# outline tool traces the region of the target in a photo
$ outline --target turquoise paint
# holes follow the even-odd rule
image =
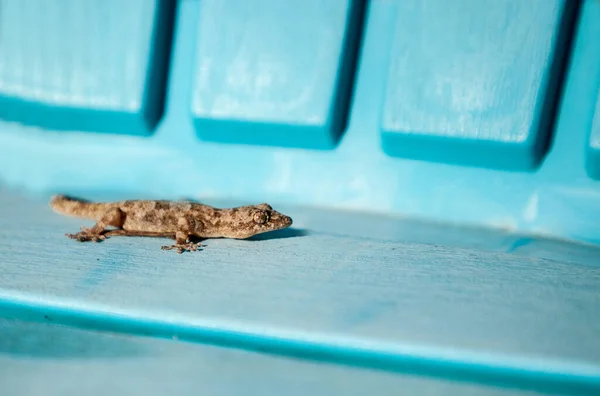
[[[598,94],[598,99],[595,112],[594,120],[590,135],[587,154],[586,163],[588,174],[593,178],[600,181],[600,90]],[[597,69],[600,70],[600,65]]]
[[[132,0],[125,5],[119,0],[96,2],[50,0],[45,2],[25,1],[3,3],[0,18],[2,45],[0,54],[0,119],[51,130],[99,132],[138,135],[142,136],[151,134],[163,112],[165,89],[175,1],[169,0]]]
[[[147,238],[114,238],[99,244],[78,244],[63,236],[83,223],[50,212],[45,199],[36,202],[8,193],[0,194],[3,225],[0,229],[0,255],[2,263],[0,315],[43,321],[45,315],[57,323],[107,331],[181,339],[364,368],[516,388],[525,387],[543,390],[559,389],[593,393],[600,379],[600,318],[595,313],[600,302],[600,248],[535,238],[508,255],[519,239],[515,235],[484,230],[449,227],[369,215],[355,215],[293,207],[281,207],[294,218],[297,231],[248,241],[208,240],[200,254],[178,255],[159,250],[164,241]]]
[[[600,44],[598,38],[600,35],[600,2],[595,1],[588,4],[587,12],[582,19],[581,23],[582,27],[587,33],[581,44],[591,55],[584,62],[585,74],[590,84],[590,96],[596,95],[596,104],[594,109],[590,108],[588,104],[584,109],[593,114],[593,119],[589,128],[589,139],[587,144],[586,167],[589,176],[600,181]]]
[[[375,368],[392,373],[396,380],[406,372],[425,377],[420,387],[445,377],[476,388],[481,384],[533,389],[543,392],[597,393],[599,387],[598,300],[600,189],[595,141],[600,79],[599,2],[583,0],[564,75],[551,71],[553,50],[563,48],[554,34],[564,30],[565,7],[575,7],[579,2],[496,2],[500,15],[509,16],[505,25],[488,30],[479,1],[456,1],[457,12],[442,9],[449,45],[439,44],[444,51],[469,51],[458,40],[472,38],[474,47],[485,47],[479,37],[460,30],[465,26],[478,27],[491,41],[519,51],[520,44],[543,43],[544,54],[525,52],[537,65],[535,77],[527,76],[519,62],[501,80],[507,100],[530,93],[521,117],[554,122],[549,150],[536,152],[543,129],[530,122],[523,145],[501,145],[509,130],[498,129],[487,156],[472,152],[485,146],[477,138],[452,165],[443,158],[461,145],[452,139],[433,139],[439,154],[417,160],[386,155],[382,122],[387,111],[398,110],[390,100],[389,70],[398,59],[398,21],[418,3],[395,0],[362,2],[292,2],[288,8],[272,0],[229,3],[189,0],[178,3],[172,51],[150,52],[151,42],[169,36],[150,29],[156,16],[150,11],[169,2],[119,3],[65,2],[47,13],[28,11],[29,17],[52,21],[57,10],[73,16],[68,23],[81,24],[90,15],[84,8],[109,10],[107,33],[89,24],[102,51],[86,52],[91,41],[70,37],[44,26],[10,37],[0,56],[24,48],[32,66],[49,65],[42,83],[52,82],[53,62],[65,63],[72,44],[97,73],[118,68],[119,59],[157,59],[146,66],[169,67],[165,113],[154,129],[140,111],[129,116],[121,107],[111,115],[82,105],[79,115],[72,109],[5,100],[0,128],[0,180],[3,185],[45,198],[37,203],[5,190],[0,195],[1,315],[45,321],[44,313],[66,325],[160,337],[178,336],[190,340],[302,358],[332,371],[333,363],[347,364],[340,383]],[[46,205],[47,192],[70,193],[92,198],[191,197],[217,204],[269,202],[292,215],[295,229],[247,241],[213,240],[199,255],[174,256],[158,250],[162,240],[114,239],[98,245],[73,244],[62,235],[77,229],[82,223],[52,215]],[[302,110],[320,113],[319,123],[307,126],[308,112],[290,112],[283,123],[274,122],[287,114],[265,111],[242,90],[228,92],[247,108],[247,118],[218,120],[192,110],[206,53],[224,68],[241,48],[257,55],[279,53],[293,76],[272,90],[258,90],[277,104],[294,97],[294,83],[310,88],[314,96]],[[147,91],[149,70],[142,67],[135,85],[127,87],[124,74],[97,87],[97,93],[141,101]],[[1,29],[18,29],[16,10],[26,10],[33,2],[3,2]],[[552,117],[544,117],[547,101],[541,99],[557,75],[562,89],[560,105]],[[128,47],[125,21],[143,22],[144,40]],[[406,80],[415,88],[426,67],[419,63],[408,68]],[[521,18],[528,20],[527,33],[505,41]],[[44,35],[49,53],[36,49],[33,33],[55,32]],[[474,84],[475,73],[454,75],[465,90]],[[202,97],[217,102],[224,88],[216,84]],[[254,25],[257,36],[273,40],[261,43],[241,37]],[[310,35],[317,30],[330,32],[336,39],[322,42]],[[288,33],[280,36],[286,51],[268,34],[268,27]],[[494,123],[494,111],[480,113],[479,123]],[[323,62],[311,62],[313,48],[324,50]],[[425,116],[439,116],[441,109],[424,105]],[[59,131],[59,122],[80,132]],[[352,64],[353,50],[359,52],[357,68]],[[5,62],[18,62],[20,57],[5,57]],[[130,368],[122,372],[133,376],[139,371]],[[219,22],[232,25],[221,33]],[[486,58],[480,68],[493,67]],[[172,359],[152,367],[165,368]],[[449,393],[465,394],[461,387]],[[211,52],[197,51],[215,45]]]
[[[510,253],[516,252],[519,249],[524,247],[528,245],[534,241],[532,238],[526,238],[528,237],[524,238],[521,238],[514,242],[513,244],[508,251]]]
[[[471,0],[451,3],[443,0],[403,1],[397,13],[381,124],[383,148],[389,155],[414,159],[511,170],[532,170],[538,166],[545,152],[552,131],[555,105],[560,94],[559,88],[577,8],[577,2],[555,0],[486,2]]]
[[[600,184],[587,175],[584,156],[599,84],[588,77],[589,64],[598,61],[592,25],[596,4],[592,1],[585,1],[573,44],[571,62],[565,77],[564,91],[551,146],[537,172],[512,172],[390,157],[381,149],[380,124],[385,99],[387,72],[393,46],[393,35],[402,1],[370,2],[367,7],[364,33],[347,129],[334,150],[318,151],[280,147],[216,143],[199,140],[190,113],[196,67],[195,53],[201,7],[198,1],[186,1],[179,4],[165,115],[151,139],[86,133],[68,133],[37,129],[16,123],[0,122],[0,177],[5,185],[34,192],[55,191],[78,193],[107,190],[148,196],[238,199],[245,202],[266,201],[379,213],[387,215],[419,218],[432,221],[489,227],[596,243],[600,241],[600,231],[594,219],[600,216]]]
[[[417,347],[393,348],[389,346],[376,344],[361,346],[347,345],[343,342],[310,340],[302,340],[275,335],[246,333],[234,330],[220,329],[181,323],[155,321],[147,317],[139,318],[114,315],[105,312],[83,311],[76,312],[53,305],[46,307],[0,298],[0,311],[4,317],[44,323],[51,322],[66,323],[85,329],[94,329],[138,335],[207,343],[260,352],[264,354],[303,359],[352,367],[366,367],[387,372],[417,375],[430,379],[446,379],[457,383],[478,384],[517,392],[526,390],[554,394],[592,395],[600,391],[600,374],[595,367],[565,365],[555,362],[528,361],[515,359],[508,365],[493,358],[474,354],[463,360],[457,360],[451,351],[431,351]],[[483,388],[478,391],[485,395],[487,391],[492,392],[495,388]]]
[[[542,393],[510,388],[501,388],[414,375],[405,375],[302,360],[203,345],[76,329],[51,323],[40,323],[0,319],[0,379],[4,392],[11,395],[32,394],[42,388],[45,395],[76,395],[85,390],[86,395],[127,394],[162,395],[175,392],[179,395],[194,395],[203,394],[229,396],[242,394],[247,395],[281,395],[298,396],[311,395],[322,396],[339,394],[357,396],[369,394],[376,390],[380,394],[396,394],[400,388],[404,393],[432,396],[442,394],[472,396],[523,396]]]
[[[198,136],[204,140],[231,143],[319,149],[330,149],[335,146],[346,124],[347,110],[364,8],[364,0],[349,0],[330,2],[315,0],[295,0],[282,3],[278,0],[264,0],[252,2],[237,0],[224,3],[218,0],[200,1],[195,48],[188,56],[195,59],[192,82],[192,94],[189,105]]]

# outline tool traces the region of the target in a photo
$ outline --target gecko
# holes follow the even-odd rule
[[[191,201],[147,200],[127,200],[111,202],[95,202],[63,195],[54,195],[49,204],[53,211],[63,215],[93,220],[97,223],[91,228],[81,227],[81,231],[74,234],[66,234],[69,238],[82,242],[99,242],[111,236],[127,236],[160,237],[174,239],[176,244],[163,246],[161,250],[175,250],[179,253],[195,251],[201,246],[199,242],[192,242],[190,238],[222,238],[245,239],[258,234],[283,229],[291,226],[293,221],[290,217],[276,211],[266,203],[222,209]],[[106,229],[112,226],[116,229]]]

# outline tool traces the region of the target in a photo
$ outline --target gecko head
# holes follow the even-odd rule
[[[227,238],[245,239],[258,234],[283,229],[292,225],[292,219],[288,216],[276,211],[269,204],[262,203],[257,205],[253,205],[236,208],[231,210],[230,215],[230,225],[224,233]]]

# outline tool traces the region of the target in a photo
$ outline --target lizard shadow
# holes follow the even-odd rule
[[[247,239],[249,240],[258,241],[276,239],[292,238],[297,237],[301,237],[309,235],[308,231],[304,229],[288,228],[279,230],[272,231],[261,234],[255,235]]]

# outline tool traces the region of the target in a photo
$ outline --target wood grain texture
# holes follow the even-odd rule
[[[170,394],[185,395],[196,395],[200,394],[226,396],[233,395],[363,395],[375,392],[379,395],[394,395],[401,389],[403,394],[428,395],[482,395],[486,396],[537,395],[542,393],[510,390],[446,381],[432,380],[417,376],[405,376],[369,370],[363,370],[263,355],[208,346],[200,346],[178,342],[80,330],[52,324],[42,324],[0,319],[0,381],[4,393],[12,395],[59,395],[64,396],[85,394],[91,396],[144,394],[150,396]]]
[[[53,214],[44,202],[29,201],[6,193],[1,195],[0,258],[1,262],[0,291],[2,301],[26,301],[43,306],[55,306],[70,312],[73,317],[94,311],[101,322],[102,315],[171,324],[192,329],[251,334],[257,338],[288,340],[397,355],[428,356],[435,361],[480,362],[547,372],[583,374],[600,385],[600,267],[596,248],[543,241],[516,239],[503,247],[516,253],[501,253],[497,242],[483,249],[386,239],[393,235],[401,235],[400,229],[373,237],[359,235],[373,227],[367,216],[357,216],[352,224],[347,214],[321,216],[322,225],[311,210],[294,209],[289,214],[307,229],[302,233],[280,238],[239,241],[222,239],[206,241],[207,248],[195,254],[175,255],[159,250],[160,240],[139,238],[114,238],[99,244],[79,244],[63,236],[82,223]],[[350,231],[346,235],[330,232],[336,220]],[[552,254],[552,248],[563,253],[555,260],[538,257]],[[424,228],[415,232],[425,241]],[[577,260],[569,263],[569,250]],[[452,239],[459,240],[456,228]]]

